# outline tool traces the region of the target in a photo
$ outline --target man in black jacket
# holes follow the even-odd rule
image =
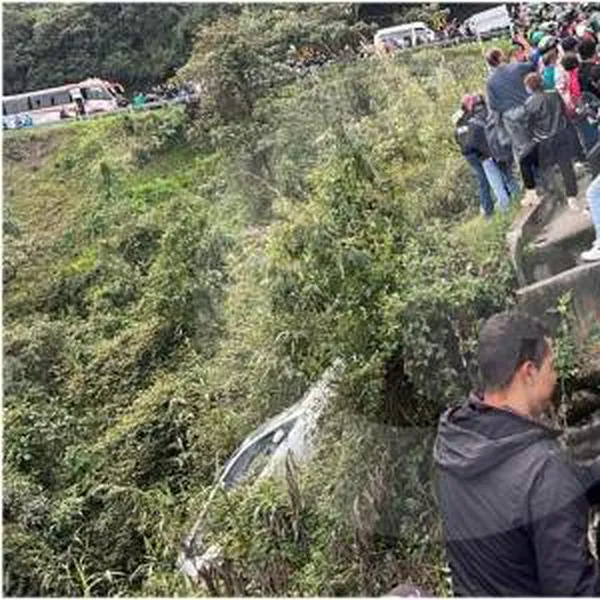
[[[447,411],[441,418],[434,453],[437,470],[437,493],[442,515],[448,557],[456,596],[600,596],[600,569],[590,551],[587,537],[590,502],[592,493],[597,494],[600,471],[598,462],[585,467],[571,463],[562,452],[557,440],[558,432],[541,424],[539,418],[550,405],[556,383],[551,341],[544,325],[538,320],[519,313],[501,313],[489,319],[480,332],[478,358],[483,390],[483,395],[472,395],[464,405]]]

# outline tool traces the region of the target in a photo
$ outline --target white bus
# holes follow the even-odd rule
[[[58,121],[62,118],[76,117],[81,114],[83,109],[85,115],[115,110],[122,103],[124,90],[120,84],[112,83],[96,78],[91,78],[81,82],[9,96],[4,96],[2,100],[3,116],[3,123],[5,128],[19,127],[22,121],[29,121],[33,126]]]

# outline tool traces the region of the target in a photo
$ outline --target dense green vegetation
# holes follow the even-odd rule
[[[58,85],[92,76],[100,76],[120,81],[130,89],[152,85],[174,74],[176,69],[186,62],[191,46],[195,29],[200,21],[209,21],[221,12],[230,10],[227,5],[155,4],[111,4],[15,4],[3,4],[3,82],[5,95]]]
[[[223,18],[222,24],[244,12],[240,4],[81,3],[77,4],[7,3],[2,5],[3,21],[3,88],[5,94],[14,94],[81,80],[91,76],[97,76],[121,82],[132,95],[136,89],[145,90],[173,75],[188,59],[199,28],[209,26]],[[333,33],[343,31],[346,26],[356,25],[365,32],[366,26],[386,26],[407,20],[435,21],[434,17],[444,5],[360,4],[346,5],[338,4],[315,7],[288,4],[280,14],[298,15],[301,27],[295,32],[308,41],[323,41],[323,29]],[[463,20],[470,14],[489,6],[479,4],[447,5],[453,16]],[[276,6],[255,4],[252,11],[273,23]],[[280,35],[279,40],[298,42],[298,36],[293,40],[287,40]],[[276,26],[272,34],[278,35]]]
[[[452,139],[451,115],[462,93],[480,88],[485,72],[479,45],[446,51],[424,50],[389,61],[363,60],[329,68],[296,81],[276,76],[273,61],[290,37],[307,35],[293,11],[276,23],[245,10],[204,27],[182,76],[198,77],[210,83],[202,106],[72,124],[45,131],[19,131],[6,136],[4,148],[4,593],[11,595],[167,595],[192,593],[174,565],[181,539],[196,518],[219,468],[243,438],[265,419],[296,400],[337,356],[349,365],[336,398],[324,417],[318,455],[286,480],[247,485],[215,501],[208,540],[222,545],[227,558],[210,583],[213,593],[278,595],[381,594],[400,581],[413,581],[441,594],[447,593],[446,574],[429,480],[430,432],[441,409],[467,392],[472,381],[471,356],[478,320],[512,303],[513,276],[504,248],[505,219],[486,225],[478,215],[476,193]],[[250,86],[240,65],[242,55],[256,71]],[[342,39],[351,32],[323,28],[329,39]],[[236,110],[220,110],[219,97],[229,97]]]

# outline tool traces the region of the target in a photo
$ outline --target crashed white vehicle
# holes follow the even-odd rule
[[[205,547],[203,536],[208,512],[215,494],[221,491],[230,489],[248,479],[251,474],[258,471],[257,479],[275,476],[284,476],[287,456],[291,454],[297,464],[307,461],[312,454],[315,446],[314,435],[318,419],[334,391],[334,384],[343,371],[343,362],[338,359],[325,372],[319,381],[313,385],[301,400],[265,423],[247,438],[226,464],[220,477],[212,490],[200,516],[183,543],[183,549],[178,558],[178,566],[188,578],[196,584],[200,582],[201,573],[209,569],[221,556],[221,549],[216,546]],[[255,466],[262,461],[267,461],[259,471]]]

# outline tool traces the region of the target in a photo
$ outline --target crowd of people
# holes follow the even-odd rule
[[[513,166],[517,165],[524,190],[521,202],[527,207],[539,203],[539,187],[551,169],[557,165],[563,178],[569,209],[590,212],[597,234],[593,247],[581,255],[583,261],[600,260],[600,181],[597,177],[587,191],[588,207],[579,207],[577,200],[579,190],[575,167],[577,163],[584,163],[599,140],[598,125],[600,110],[600,56],[597,50],[600,17],[584,4],[578,8],[541,4],[534,11],[518,8],[515,20],[520,28],[513,38],[513,48],[507,52],[495,47],[485,54],[489,71],[485,94],[473,93],[463,96],[459,112],[455,116],[455,138],[478,183],[482,214],[488,219],[494,214],[493,193],[499,210],[505,211],[520,194],[520,185],[513,173]]]
[[[169,80],[169,82],[157,85],[151,88],[150,92],[146,93],[137,90],[133,95],[132,100],[132,104],[133,108],[142,108],[146,103],[161,102],[186,101],[195,95],[199,93],[198,85],[187,81],[179,85]]]

